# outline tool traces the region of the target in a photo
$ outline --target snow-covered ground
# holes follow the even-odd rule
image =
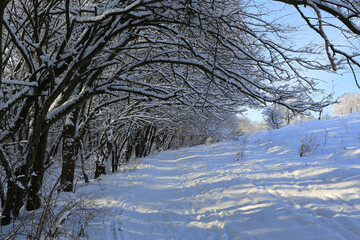
[[[351,240],[360,239],[360,112],[345,116],[327,120],[313,120],[299,124],[290,125],[278,130],[265,131],[242,137],[235,141],[228,141],[165,152],[138,160],[139,164],[131,166],[120,172],[104,176],[97,180],[92,180],[89,185],[79,184],[76,193],[63,193],[55,200],[58,206],[67,206],[73,202],[80,202],[91,216],[95,216],[84,231],[78,230],[85,224],[87,217],[83,218],[82,209],[76,212],[64,211],[51,229],[52,233],[61,227],[63,239],[68,239],[72,233],[81,233],[83,240],[123,239],[127,240],[190,239],[214,239],[315,240]],[[32,221],[25,223],[27,214],[25,211],[17,222],[28,230],[17,235],[17,239],[23,239],[32,228]],[[13,226],[0,227],[0,239],[12,235],[6,234]],[[31,216],[37,220],[41,218],[42,209]],[[303,157],[299,157],[299,149],[302,149]],[[62,221],[69,216],[73,220]]]
[[[360,112],[343,117],[327,120],[314,120],[299,124],[288,126],[278,130],[260,132],[235,141],[229,141],[165,152],[142,159],[136,171],[127,171],[102,177],[101,181],[94,181],[87,186],[79,189],[78,193],[100,193],[95,206],[102,212],[90,225],[87,230],[87,239],[264,239],[268,240],[273,239],[360,239]],[[302,137],[304,143],[311,141],[312,152],[303,157],[298,157]]]

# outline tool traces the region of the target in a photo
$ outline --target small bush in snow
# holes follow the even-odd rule
[[[242,139],[239,139],[239,145],[236,147],[238,147],[236,153],[235,161],[238,161],[244,157],[247,146],[248,135],[245,135],[240,138]]]
[[[328,138],[329,133],[327,129],[325,129],[324,132],[324,146],[326,147],[327,144]]]
[[[307,135],[302,138],[301,137],[301,141],[299,149],[299,155],[300,157],[307,156],[311,155],[316,149],[317,148],[319,144],[317,142],[315,136],[311,134],[312,135]]]

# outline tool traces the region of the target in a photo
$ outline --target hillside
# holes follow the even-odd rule
[[[165,152],[143,159],[137,170],[124,172],[104,177],[101,181],[92,182],[89,186],[81,188],[81,192],[101,191],[101,195],[96,202],[105,214],[94,221],[89,228],[87,239],[120,239],[311,239],[360,239],[360,112],[344,117],[320,121],[316,120],[285,127],[279,130],[260,132],[238,140]],[[302,137],[303,143],[311,142],[312,151],[299,158],[299,151]]]
[[[235,141],[228,141],[165,152],[139,160],[136,171],[127,169],[113,175],[103,176],[98,181],[94,180],[87,186],[80,186],[76,194],[64,196],[85,201],[93,201],[92,210],[97,212],[84,232],[83,239],[239,239],[285,239],[333,239],[360,239],[360,112],[348,116],[325,120],[314,120],[294,125],[290,125],[279,130],[265,131],[243,137]],[[303,157],[298,157],[301,144]]]

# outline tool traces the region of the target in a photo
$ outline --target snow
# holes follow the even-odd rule
[[[131,4],[125,7],[126,8],[109,9],[101,14],[101,15],[90,17],[78,17],[80,16],[75,17],[75,21],[78,22],[95,22],[100,21],[110,16],[115,15],[124,14],[122,13],[130,12],[134,14],[136,14],[130,11],[134,9],[144,1],[138,0]]]
[[[95,213],[82,238],[90,240],[115,239],[238,239],[291,240],[302,239],[321,240],[325,239],[340,240],[356,240],[360,238],[360,112],[345,116],[326,120],[315,120],[286,126],[278,130],[269,130],[245,136],[235,140],[168,151],[137,160],[133,164],[123,167],[117,174],[102,175],[99,179],[90,181],[88,185],[77,182],[77,193],[62,193],[63,202],[71,204],[70,198],[83,203],[88,207],[87,211]],[[69,216],[76,218],[74,222],[85,222],[85,216],[65,210],[53,227],[65,229]],[[312,143],[310,152],[299,158],[299,151],[301,143],[310,139]],[[18,186],[22,187],[21,182],[17,181]],[[5,227],[1,231],[7,232]]]
[[[19,92],[13,95],[12,98],[11,98],[5,103],[0,101],[0,112],[4,111],[7,107],[8,109],[10,105],[11,106],[22,97],[29,92],[30,88],[28,87],[26,87]]]
[[[5,79],[3,79],[2,82],[3,84],[14,85],[20,85],[27,86],[36,87],[38,86],[37,82],[27,82],[19,80]]]
[[[102,177],[79,189],[77,194],[87,194],[96,193],[98,197],[95,202],[96,209],[102,213],[90,223],[86,232],[86,239],[249,239],[360,239],[360,112],[344,117],[327,120],[314,120],[299,124],[287,126],[279,130],[265,131],[249,135],[246,140],[228,141],[165,152],[142,159],[135,171],[125,171]],[[317,142],[317,146],[309,156],[299,158],[299,148],[302,137],[311,135]],[[236,162],[238,152],[245,150],[244,155]]]

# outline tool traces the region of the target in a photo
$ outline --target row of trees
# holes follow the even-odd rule
[[[264,120],[267,126],[273,129],[278,129],[282,126],[292,124],[290,123],[295,123],[309,120],[314,119],[314,116],[309,112],[298,113],[293,111],[292,110],[280,105],[273,104],[271,107],[268,107],[262,112]],[[336,115],[341,116],[360,111],[360,93],[346,93],[340,97],[338,101],[333,105],[332,109],[332,113]],[[319,113],[319,118],[326,118],[331,117],[327,115],[322,116],[322,112]]]
[[[347,93],[340,97],[339,102],[335,104],[333,108],[332,107],[332,112],[337,115],[344,115],[352,113],[358,111],[360,111],[360,93]]]
[[[264,121],[269,128],[274,129],[278,129],[282,126],[305,121],[313,119],[315,117],[309,112],[305,112],[299,113],[280,105],[274,104],[273,105],[264,109],[262,113],[264,120]]]
[[[72,192],[76,160],[82,163],[82,171],[85,182],[89,177],[85,164],[92,159],[96,160],[95,177],[104,172],[106,163],[111,162],[111,171],[117,171],[118,166],[129,161],[131,157],[147,156],[151,151],[204,142],[207,137],[219,138],[229,131],[223,126],[234,125],[235,113],[239,107],[275,103],[297,112],[309,110],[320,111],[329,101],[315,102],[310,96],[316,89],[314,80],[306,79],[301,73],[301,69],[316,67],[323,70],[326,66],[308,61],[300,56],[318,54],[312,49],[293,49],[287,39],[285,29],[273,22],[266,22],[256,1],[144,0],[118,0],[108,1],[86,0],[32,0],[6,0],[0,2],[0,157],[1,168],[0,191],[2,212],[1,224],[8,224],[17,217],[23,205],[28,211],[41,207],[41,192],[45,172],[59,158],[62,162],[60,190]]]

